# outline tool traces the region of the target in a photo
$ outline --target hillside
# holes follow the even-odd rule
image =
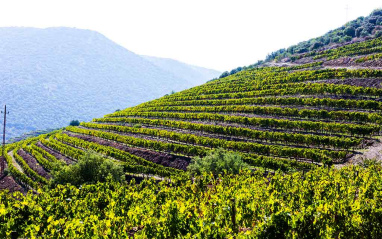
[[[40,193],[24,195],[18,194],[15,200],[6,193],[0,193],[0,214],[7,218],[23,218],[22,223],[13,219],[0,234],[14,230],[25,236],[70,237],[80,232],[86,237],[188,238],[194,236],[205,238],[378,238],[382,233],[380,228],[382,200],[380,192],[382,179],[380,174],[382,158],[382,68],[382,36],[320,50],[297,54],[282,62],[268,62],[260,67],[243,70],[189,89],[165,96],[97,118],[90,121],[6,146],[6,164],[10,175],[2,178],[1,188],[24,193],[30,189]],[[129,182],[125,184],[111,182],[77,187],[66,185],[39,192],[52,178],[53,169],[78,162],[89,150],[121,164]],[[240,155],[252,170],[236,175],[223,175],[216,178],[210,175],[192,178],[187,174],[187,167],[194,157],[203,157],[218,147]],[[137,185],[144,178],[151,178]]]
[[[222,73],[217,71],[201,67],[191,65],[180,62],[179,61],[167,58],[161,58],[149,56],[141,56],[145,59],[149,61],[160,68],[165,70],[173,74],[180,79],[184,79],[188,82],[194,83],[194,86],[203,84],[212,79],[217,77]]]
[[[31,184],[35,186],[36,177],[43,177],[40,182],[45,182],[44,177],[48,175],[51,161],[64,159],[65,162],[74,162],[84,155],[83,149],[90,149],[126,162],[128,172],[153,174],[161,177],[182,174],[193,157],[204,155],[212,149],[221,147],[241,154],[245,161],[254,167],[281,171],[307,170],[330,165],[342,166],[360,160],[362,152],[370,147],[380,147],[379,138],[382,119],[380,98],[382,93],[381,84],[382,70],[370,68],[364,69],[328,68],[328,64],[332,59],[318,62],[283,67],[277,66],[260,68],[248,70],[192,88],[107,115],[103,118],[95,118],[93,122],[83,123],[78,127],[68,127],[64,130],[8,146],[15,160],[9,154],[7,160],[13,176],[24,184]],[[380,53],[371,51],[382,44],[379,38],[361,44],[376,44],[375,48],[369,48],[368,56],[362,55],[363,59],[372,59]],[[357,43],[342,50],[338,48],[333,56],[341,56],[354,49],[362,49]],[[44,176],[32,174],[19,174],[30,171],[28,167],[35,168],[35,162],[39,164]],[[17,156],[20,151],[35,156],[37,160],[24,162],[22,157]]]
[[[0,62],[2,66],[0,70],[0,76],[2,80],[0,102],[7,104],[10,111],[7,139],[17,136],[28,131],[67,126],[71,120],[76,119],[83,121],[88,121],[95,117],[99,117],[113,110],[135,105],[164,95],[174,91],[178,91],[201,84],[219,75],[216,71],[203,71],[179,62],[173,63],[171,67],[178,65],[183,66],[174,72],[168,67],[164,68],[118,45],[97,32],[70,28],[49,28],[45,29],[27,28],[0,28]],[[157,62],[169,61],[158,57]]]
[[[339,28],[330,31],[322,36],[317,37],[306,41],[301,42],[286,49],[280,49],[267,55],[265,59],[244,67],[238,67],[229,71],[223,72],[219,78],[221,78],[234,74],[243,70],[252,69],[257,67],[273,65],[273,63],[284,63],[288,64],[293,63],[307,63],[313,61],[310,59],[305,59],[307,57],[319,55],[321,56],[314,59],[326,58],[326,56],[321,53],[331,52],[335,49],[340,48],[353,47],[353,45],[362,45],[363,42],[373,39],[380,38],[382,35],[382,9],[376,9],[368,16],[364,17],[360,17],[347,23]],[[376,45],[364,46],[360,50],[354,49],[345,55],[332,55],[328,58],[336,59],[340,57],[344,58],[339,61],[330,62],[329,64],[333,66],[345,66],[351,64],[356,64],[348,57],[350,56],[357,57],[357,55],[367,55],[372,52],[376,53],[380,51],[377,43]],[[377,49],[372,49],[366,52],[367,47],[374,47]],[[376,55],[376,59],[380,59],[380,55]],[[295,60],[303,58],[303,60],[297,61]],[[369,62],[365,66],[370,66]],[[369,61],[374,59],[367,59]]]
[[[277,60],[278,61],[292,56],[296,54],[302,54],[317,51],[327,50],[333,48],[343,45],[351,44],[355,42],[358,42],[382,36],[382,9],[376,9],[368,16],[364,17],[360,17],[354,20],[348,22],[344,25],[339,28],[330,31],[324,35],[316,38],[311,39],[307,41],[301,42],[286,49],[281,49],[268,55],[265,61]]]

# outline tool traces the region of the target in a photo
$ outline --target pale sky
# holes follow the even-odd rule
[[[263,1],[237,0],[232,1],[218,0],[90,0],[0,0],[0,27],[18,26],[43,28],[63,26],[94,30],[100,32],[113,41],[138,54],[177,59],[187,63],[223,71],[254,63],[258,60],[264,59],[267,54],[271,52],[323,34],[344,24],[346,20],[346,6],[349,6],[347,21],[362,16],[366,16],[374,9],[382,7],[382,0],[273,0]]]

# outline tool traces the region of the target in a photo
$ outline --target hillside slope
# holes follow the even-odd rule
[[[190,77],[180,77],[180,72],[173,73],[168,68],[164,69],[116,44],[97,32],[70,28],[49,28],[45,29],[25,28],[0,28],[0,62],[2,66],[0,70],[0,76],[2,80],[0,102],[8,104],[9,111],[10,109],[7,139],[11,138],[27,131],[66,126],[72,118],[87,121],[95,117],[99,117],[113,110],[135,105],[164,95],[171,92],[185,89],[207,81],[212,74],[206,75],[197,71],[196,78]],[[190,74],[191,68],[190,66],[184,74]]]
[[[193,82],[194,86],[199,85],[205,83],[209,80],[215,78],[221,74],[221,72],[214,70],[196,66],[191,65],[180,62],[179,61],[167,58],[163,58],[148,56],[141,56],[145,59],[149,61],[160,68],[172,73],[177,77],[181,79],[185,79],[189,82]]]
[[[10,194],[6,191],[0,191],[0,223],[0,237],[47,237],[175,238],[379,238],[382,234],[381,226],[382,150],[382,77],[381,60],[382,36],[295,55],[282,62],[271,61],[257,68],[243,70],[217,80],[115,112],[74,127],[70,127],[43,135],[7,145],[5,159],[9,175],[0,178],[0,189],[7,189],[12,192],[19,191],[23,194]],[[89,150],[122,165],[129,183],[108,182],[81,186],[59,185],[53,188],[42,187],[49,184],[55,169],[74,164],[84,156]],[[251,167],[251,171],[241,172],[237,175],[206,175],[191,177],[185,172],[193,157],[203,157],[215,148],[222,148],[240,155]],[[29,189],[39,192],[26,194]],[[151,178],[140,183],[143,178]]]
[[[76,127],[72,127],[8,146],[7,164],[15,181],[24,187],[36,188],[46,183],[50,176],[53,162],[73,163],[83,156],[85,150],[91,150],[124,162],[126,173],[147,174],[163,177],[184,176],[184,172],[193,157],[206,155],[212,148],[222,148],[239,153],[248,164],[254,168],[263,168],[288,172],[298,170],[309,170],[319,167],[335,165],[339,167],[361,161],[370,146],[375,149],[380,146],[379,137],[381,133],[382,113],[382,70],[372,66],[360,69],[331,67],[329,63],[335,58],[352,52],[351,57],[368,60],[376,58],[382,45],[381,38],[376,38],[360,44],[355,44],[324,53],[324,57],[306,64],[290,63],[286,67],[280,66],[264,67],[242,71],[233,75],[217,80],[107,115]],[[368,49],[367,53],[362,49]]]

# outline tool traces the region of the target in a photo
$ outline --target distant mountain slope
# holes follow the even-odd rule
[[[157,66],[172,73],[177,77],[185,79],[195,84],[195,85],[199,85],[220,75],[221,72],[214,70],[196,66],[191,65],[171,59],[167,58],[161,58],[149,56],[141,56],[143,57],[151,62]]]
[[[30,130],[61,127],[67,125],[71,119],[87,120],[104,115],[112,109],[124,108],[162,96],[172,91],[177,91],[191,87],[209,79],[194,79],[193,75],[199,78],[200,74],[191,74],[189,67],[186,72],[187,77],[180,77],[180,72],[178,68],[174,74],[168,66],[164,69],[153,63],[113,42],[97,32],[70,28],[50,28],[46,29],[24,28],[0,28],[0,75],[1,81],[0,88],[1,92],[0,103],[8,105],[10,111],[8,125],[8,139]]]

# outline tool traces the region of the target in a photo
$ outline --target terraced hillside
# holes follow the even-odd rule
[[[240,153],[246,162],[254,168],[285,171],[306,170],[333,165],[338,166],[354,163],[362,158],[370,147],[378,149],[380,142],[382,115],[382,70],[375,66],[381,63],[379,57],[382,39],[377,38],[360,43],[340,47],[329,51],[319,52],[296,56],[295,61],[284,66],[261,67],[240,72],[205,84],[130,108],[107,115],[76,127],[68,127],[64,130],[55,132],[7,146],[6,162],[11,175],[3,179],[7,189],[24,191],[37,188],[48,183],[53,169],[62,165],[74,163],[89,150],[117,160],[124,165],[125,172],[137,175],[154,175],[158,178],[183,177],[188,165],[193,157],[206,155],[212,148],[222,148]],[[349,68],[332,67],[331,62],[339,57],[353,57],[357,67]],[[370,60],[374,63],[366,69],[364,64]],[[302,64],[304,59],[309,59],[308,64]]]

